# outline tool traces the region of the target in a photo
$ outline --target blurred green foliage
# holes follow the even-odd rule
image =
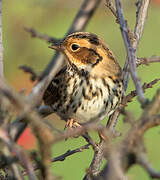
[[[38,32],[47,34],[56,37],[63,37],[63,36],[69,27],[76,13],[82,2],[82,0],[67,0],[69,1],[61,0],[13,0],[15,1],[5,0],[3,3],[3,31],[4,53],[4,65],[5,75],[10,84],[17,79],[17,83],[22,83],[18,80],[20,76],[27,76],[16,67],[26,64],[34,68],[37,72],[41,72],[46,66],[53,55],[53,51],[48,48],[48,44],[42,40],[31,38],[29,34],[24,31],[24,27],[31,27],[37,30]],[[124,65],[126,54],[118,23],[117,25],[113,16],[105,6],[103,2],[89,23],[86,30],[97,34],[104,38],[115,54],[122,67]],[[153,55],[160,55],[160,34],[159,36],[160,28],[160,6],[151,3],[148,18],[143,37],[140,43],[138,54],[139,57],[149,57]],[[61,162],[52,163],[53,170],[56,175],[63,175],[64,180],[69,180],[74,179],[79,180],[84,176],[85,170],[88,167],[93,155],[92,150],[86,150],[83,152],[72,156]],[[158,126],[157,128],[153,128],[146,133],[145,138],[145,142],[147,147],[149,159],[157,170],[160,170],[160,163],[159,159],[160,145],[159,141],[160,137],[160,129]],[[149,66],[144,65],[138,68],[139,75],[143,83],[148,82],[156,78],[160,77],[160,64],[156,63]],[[67,150],[76,148],[86,143],[82,138],[78,138],[62,142],[54,146],[53,151],[53,156],[59,155],[63,153]],[[135,11],[136,13],[135,1],[124,1],[124,13],[129,25],[133,28],[135,23]],[[131,180],[145,179],[146,180],[150,179],[146,172],[138,166],[135,166],[129,170],[128,175]],[[134,98],[134,102],[130,103],[127,109],[133,112],[137,119],[141,113],[140,106]],[[152,98],[160,84],[159,83],[152,88],[147,90],[146,95],[150,100]],[[119,122],[117,128],[119,130],[125,134],[129,126],[120,121]],[[59,127],[63,129],[65,123],[56,121],[55,124]],[[128,88],[128,92],[134,88],[132,81],[130,81]]]

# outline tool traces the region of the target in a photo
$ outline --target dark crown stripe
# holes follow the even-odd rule
[[[87,39],[90,43],[95,45],[99,45],[99,40],[97,36],[98,35],[92,34],[85,34],[81,33],[83,34],[75,34],[71,36],[74,38]]]

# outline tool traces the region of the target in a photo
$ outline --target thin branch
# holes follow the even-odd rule
[[[149,4],[149,0],[139,0],[137,4],[136,22],[136,24],[134,30],[134,36],[133,34],[134,38],[129,40],[131,40],[131,43],[133,47],[135,55],[136,57],[137,48],[138,50],[138,45],[143,33],[144,27],[146,21],[148,10]],[[129,79],[129,74],[128,70],[129,66],[128,57],[127,57],[123,70],[124,71],[123,75],[124,79],[124,88],[126,92],[126,90],[128,85]]]
[[[139,38],[135,39],[134,34],[128,26],[126,23],[125,26],[126,30],[125,28],[126,33],[128,36],[128,40],[130,40],[130,42],[133,46],[133,44],[137,46],[135,47],[138,47],[138,43],[140,39],[140,38],[142,35],[144,24],[144,22],[141,27],[141,31],[139,32],[140,34],[139,33]],[[109,119],[107,124],[108,128],[114,132],[115,127],[119,116],[119,109],[117,109]],[[127,85],[129,80],[128,65],[128,61],[126,61],[124,68],[123,76],[124,78],[124,90],[128,89],[127,88]],[[106,0],[107,6],[111,11],[116,18],[117,20],[118,18],[117,13],[113,3],[112,0]],[[137,17],[137,23],[135,27],[135,31],[136,30],[138,26],[139,27],[141,21],[143,21],[142,17],[138,16],[140,17]],[[143,91],[142,93],[142,101],[143,99]],[[120,20],[116,21],[119,23],[120,23]],[[135,61],[133,62],[135,66]],[[138,12],[139,14],[139,9]],[[136,43],[134,42],[137,41]],[[125,21],[123,22],[125,23]],[[142,11],[141,12],[142,14]],[[95,157],[96,159],[96,156]]]
[[[89,180],[92,176],[96,176],[99,172],[100,167],[103,159],[103,152],[104,144],[103,140],[100,144],[94,142],[90,136],[89,135],[87,131],[84,135],[82,135],[85,140],[91,145],[94,151],[94,156],[90,165],[85,176],[84,176],[83,180]]]
[[[106,142],[102,141],[101,143],[97,145],[97,151],[94,151],[94,156],[90,165],[85,176],[84,176],[83,180],[89,180],[93,178],[91,177],[97,176],[99,174],[101,165],[104,158],[103,154],[104,150],[104,143]]]
[[[33,70],[34,69],[26,65],[23,65],[18,68],[24,71],[24,72],[29,74],[31,77],[30,76],[31,81],[34,81],[38,79],[39,77],[35,71]]]
[[[102,140],[98,145],[98,151],[96,151],[94,152],[94,156],[87,172],[83,179],[85,180],[89,180],[93,178],[92,177],[97,175],[99,172],[100,167],[102,163],[103,158],[104,160],[103,154],[104,142],[103,138]],[[112,13],[116,18],[116,22],[118,22],[117,14],[116,9],[112,1],[113,0],[106,0],[106,5],[110,10]],[[115,125],[117,121],[117,119],[113,116],[111,117],[110,117],[107,124],[107,128],[111,130],[112,128],[113,132],[112,130],[113,133]],[[119,114],[119,113],[117,110],[116,112],[118,112],[117,114]],[[116,113],[114,113],[115,116]],[[114,119],[111,118],[113,117]]]
[[[127,103],[132,101],[132,100],[137,94],[136,90],[131,91],[128,95],[127,95],[123,98],[122,105],[123,107],[127,105]],[[145,92],[146,89],[151,88],[158,82],[160,81],[160,77],[159,79],[156,79],[148,83],[144,83],[142,87],[144,92]]]
[[[135,125],[130,129],[127,135],[125,141],[124,139],[124,144],[126,144],[128,148],[133,150],[135,144],[138,144],[138,140],[139,142],[142,138],[145,132],[152,127],[159,125],[160,125],[160,115],[157,114],[160,112],[160,89],[158,89],[156,94],[152,100],[144,110],[142,114]]]
[[[113,132],[115,131],[116,124],[119,116],[119,109],[116,109],[113,114],[109,117],[107,124],[107,128]]]
[[[81,127],[77,127],[73,130],[75,131],[68,129],[70,130],[67,130],[61,133],[55,134],[54,135],[53,144],[54,144],[65,139],[67,139],[71,137],[80,136],[87,132],[91,131],[95,131],[99,132],[106,128],[103,126],[94,122],[90,122],[85,124]]]
[[[72,155],[78,152],[81,152],[86,149],[89,149],[90,144],[87,144],[85,145],[73,150],[69,150],[65,153],[52,159],[51,162],[64,161],[67,157]]]
[[[136,3],[137,7],[136,18],[136,22],[134,30],[134,38],[131,42],[131,43],[133,47],[135,52],[135,57],[136,55],[136,53],[138,49],[139,42],[141,38],[143,33],[144,27],[146,20],[148,11],[149,3],[150,0],[140,0]],[[126,90],[128,82],[126,81],[129,81],[129,77],[126,76],[129,76],[127,71],[128,67],[128,62],[127,60],[124,67],[124,71],[126,71],[126,73],[124,73],[124,77],[125,77],[124,81],[125,87],[126,85],[125,90]]]
[[[115,17],[117,22],[118,22],[118,18],[117,14],[116,9],[112,1],[113,0],[106,0],[106,5]]]
[[[6,144],[11,153],[14,152],[16,156],[19,160],[21,164],[25,167],[28,174],[29,179],[31,180],[35,180],[35,175],[33,169],[31,165],[31,163],[29,159],[26,155],[24,151],[19,147],[15,144],[14,143],[9,137],[8,132],[1,128],[0,131],[0,137]],[[17,175],[23,177],[22,174],[21,175],[19,170],[19,175]]]
[[[142,86],[140,82],[140,78],[139,80],[138,75],[136,71],[135,51],[133,47],[129,38],[127,30],[126,23],[124,19],[121,5],[121,1],[119,0],[114,0],[116,1],[116,5],[118,17],[120,25],[121,32],[122,34],[126,49],[127,53],[128,60],[131,74],[132,79],[135,85],[138,96],[138,99],[142,106],[145,106],[146,104],[146,99],[143,92]]]
[[[40,149],[42,156],[42,164],[44,165],[43,172],[44,174],[45,172],[46,180],[49,175],[50,175],[49,171],[50,169],[49,168],[51,152],[51,147],[52,143],[55,143],[62,140],[70,137],[74,137],[76,135],[81,135],[90,130],[95,130],[99,131],[103,129],[105,127],[95,124],[97,123],[89,123],[84,125],[83,127],[77,128],[73,131],[74,130],[69,130],[62,133],[54,134],[54,137],[49,126],[47,125],[46,125],[34,110],[30,104],[29,105],[28,101],[25,101],[22,96],[21,96],[12,90],[11,92],[10,88],[2,81],[1,82],[1,93],[9,99],[14,105],[14,107],[18,109],[28,122],[36,136],[39,141]],[[45,128],[45,132],[44,130]]]
[[[31,127],[38,140],[40,147],[40,151],[42,156],[42,160],[41,162],[43,166],[43,170],[42,175],[48,180],[54,179],[52,175],[51,176],[51,171],[49,165],[50,165],[51,153],[51,147],[53,140],[53,135],[51,130],[49,126],[43,122],[39,115],[34,111],[33,106],[28,103],[28,101],[24,100],[23,96],[21,96],[14,91],[10,89],[2,79],[0,79],[0,85],[1,83],[0,90],[1,94],[8,98],[13,105],[14,103],[14,108],[21,112]],[[44,130],[45,128],[45,132]]]
[[[94,156],[90,165],[85,176],[84,176],[83,180],[90,180],[96,178],[97,175],[98,177],[98,173],[99,175],[101,165],[104,158],[104,151],[105,151],[111,147],[111,145],[110,143],[113,138],[116,137],[116,132],[111,128],[113,128],[112,125],[107,123],[106,127],[102,129],[97,129],[99,133],[99,135],[101,139],[100,143],[96,145],[96,149],[94,151]]]
[[[139,7],[137,11],[136,22],[136,24],[134,30],[137,34],[138,32],[137,27],[138,29],[138,27],[142,29],[140,30],[139,31],[140,35],[137,35],[138,39],[137,37],[136,39],[134,34],[130,29],[126,23],[126,27],[127,29],[126,31],[126,35],[128,31],[128,34],[129,38],[127,39],[130,39],[131,43],[135,49],[134,48],[135,53],[136,53],[138,46],[139,42],[135,42],[138,41],[139,41],[142,35],[142,34],[144,27],[144,23],[145,25],[144,21],[146,21],[146,19],[147,15],[143,15],[143,16],[139,14],[145,13],[143,14],[147,14],[147,12],[148,6],[147,9],[145,8],[144,3],[142,8]],[[129,69],[128,57],[127,56],[126,61],[123,68],[123,79],[124,93],[127,89],[129,80],[129,73],[128,69]],[[112,126],[114,129],[117,122],[118,118],[120,114],[118,109],[113,113],[112,117],[109,120],[109,124],[112,125]],[[112,0],[106,0],[106,2],[108,1],[112,2],[109,4],[114,7],[111,8],[115,9],[114,4],[113,6]],[[149,5],[148,2],[147,4]]]
[[[4,155],[8,157],[8,156],[12,156],[12,144],[10,142],[8,137],[7,136],[7,132],[1,128],[0,131],[0,139],[8,146],[3,148],[4,154]],[[13,172],[13,177],[17,179],[18,180],[24,180],[24,179],[17,164],[14,162],[12,162],[11,165],[10,165]]]
[[[143,142],[143,136],[146,131],[150,128],[155,126],[160,125],[160,115],[156,115],[160,112],[160,88],[157,92],[157,93],[150,103],[149,104],[144,110],[140,118],[132,125],[124,139],[118,144],[112,148],[111,147],[109,152],[108,150],[105,155],[107,158],[107,163],[97,179],[113,179],[111,180],[125,179],[124,174],[132,165],[136,163],[140,163],[144,165],[148,172],[155,175],[157,175],[153,170],[150,165],[140,159],[138,160],[139,156],[141,153],[145,153],[145,148]]]
[[[87,131],[84,135],[81,136],[92,146],[92,147],[94,151],[97,151],[98,150],[98,146],[97,145],[89,135]]]
[[[133,47],[135,50],[136,51],[138,47],[138,45],[143,33],[144,27],[147,17],[149,4],[150,2],[150,0],[140,0],[135,4],[137,5],[136,20],[136,24],[134,32],[136,40],[135,42],[134,40]]]
[[[44,40],[48,43],[54,43],[59,41],[61,40],[53,37],[51,37],[45,34],[41,34],[36,31],[35,29],[26,27],[24,28],[26,32],[30,33],[31,37],[36,38],[38,38]]]
[[[59,161],[63,161],[68,157],[76,153],[81,152],[86,149],[89,149],[90,144],[86,144],[86,145],[80,147],[73,150],[69,150],[67,151],[63,154],[52,159],[51,160],[52,163]],[[34,171],[38,170],[40,168],[36,165],[32,165],[34,166]],[[24,174],[22,175],[26,175],[27,173],[27,172],[25,169],[22,173]]]
[[[115,17],[116,18],[116,22],[119,23],[118,17],[115,5],[114,5],[112,0],[106,0],[106,5]],[[131,41],[131,42],[135,41],[134,33],[128,25],[127,23],[126,23],[128,34]]]
[[[147,172],[150,176],[152,178],[156,178],[160,179],[160,172],[155,171],[151,164],[147,158],[146,154],[144,153],[142,154],[141,152],[139,155],[138,153],[137,159],[137,163],[143,167]]]
[[[152,56],[148,58],[144,57],[145,58],[137,58],[136,62],[136,66],[140,66],[142,64],[149,65],[151,63],[155,63],[160,62],[160,56]]]

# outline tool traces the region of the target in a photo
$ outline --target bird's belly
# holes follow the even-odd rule
[[[113,85],[114,88],[114,85],[110,84],[110,88],[109,88],[103,84],[101,79],[94,80],[90,79],[89,84],[89,86],[86,81],[83,81],[83,83],[79,83],[82,81],[79,79],[77,79],[75,85],[72,81],[72,85],[67,87],[66,89],[63,89],[63,93],[68,95],[66,100],[64,97],[64,95],[62,95],[60,101],[57,102],[53,107],[57,113],[62,119],[67,120],[68,118],[72,118],[76,120],[77,122],[81,123],[85,123],[89,121],[98,121],[103,119],[114,110],[118,101],[118,98],[114,95],[112,90],[111,90]]]
[[[92,100],[88,101],[84,101],[82,105],[79,107],[77,109],[76,113],[74,113],[72,114],[72,118],[76,119],[78,123],[84,123],[90,121],[98,121],[105,118],[108,112],[108,107],[105,107],[105,106],[104,102],[102,98],[95,98]]]

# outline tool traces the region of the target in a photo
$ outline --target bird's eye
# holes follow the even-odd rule
[[[71,45],[71,47],[72,51],[76,51],[81,47],[79,45],[74,43],[74,44]]]

